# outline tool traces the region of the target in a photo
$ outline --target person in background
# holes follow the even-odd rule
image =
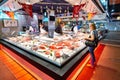
[[[77,35],[78,29],[78,23],[75,24],[77,25],[75,25],[71,28],[71,32],[72,30],[75,34],[76,35]]]
[[[34,31],[33,27],[31,26],[29,26],[29,29],[25,31],[27,35],[32,35]]]
[[[40,35],[44,35],[48,34],[47,30],[44,29],[46,29],[44,25],[45,24],[40,23],[39,25],[40,29]]]
[[[90,30],[90,34],[89,37],[85,37],[85,40],[96,41],[98,38],[98,34],[96,30],[96,27],[94,23],[90,23],[89,26]],[[95,61],[96,61],[94,53],[94,50],[96,46],[91,47],[89,46],[88,45],[89,49],[91,61],[91,64],[86,65],[89,66],[91,66],[93,68],[95,65]]]
[[[33,32],[34,30],[32,26],[30,26],[29,29],[30,32]]]
[[[55,32],[61,35],[63,35],[64,22],[60,22],[60,24],[56,27]]]
[[[78,23],[78,26],[77,27],[79,31],[81,27]]]
[[[73,29],[73,31],[75,34],[76,36],[78,32],[78,24],[77,22]]]

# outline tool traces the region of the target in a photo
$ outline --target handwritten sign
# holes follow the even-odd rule
[[[18,24],[17,20],[5,20],[3,21],[4,23],[4,27],[17,27],[18,25]]]

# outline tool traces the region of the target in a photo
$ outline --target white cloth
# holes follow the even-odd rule
[[[73,31],[76,35],[78,31],[78,29],[76,25],[73,29]]]
[[[29,31],[32,31],[33,33],[34,30],[32,26],[30,26]]]
[[[43,34],[41,33],[46,33],[46,31],[42,28],[40,28],[40,33]]]

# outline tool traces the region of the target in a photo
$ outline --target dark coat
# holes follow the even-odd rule
[[[62,27],[60,25],[56,27],[55,32],[62,35],[63,34]]]

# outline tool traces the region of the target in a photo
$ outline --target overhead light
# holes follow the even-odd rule
[[[72,0],[64,0],[66,1],[73,5],[79,5],[80,4],[80,0],[74,0],[76,1]]]
[[[26,4],[32,4],[30,2],[26,2]]]
[[[79,5],[79,3],[75,3],[75,5]]]
[[[111,12],[114,12],[116,10],[112,9]]]
[[[119,17],[118,15],[117,20],[120,20],[120,16]]]

